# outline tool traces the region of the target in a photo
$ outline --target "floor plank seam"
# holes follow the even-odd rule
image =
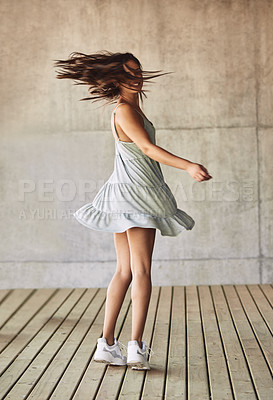
[[[115,397],[115,400],[118,400],[120,394],[123,386],[126,375],[128,371],[128,366],[126,366],[126,367],[123,374],[122,379],[121,379],[119,387]],[[132,307],[132,300],[130,299],[128,307],[125,314],[125,317],[121,326],[120,329],[118,336],[119,337],[122,331],[124,325],[128,316],[129,312]]]
[[[208,352],[207,345],[207,341],[205,331],[204,322],[201,304],[200,294],[199,290],[199,286],[196,287],[197,291],[197,296],[199,308],[199,313],[200,317],[201,325],[203,340],[204,349],[206,366],[206,372],[208,385],[209,395],[209,399],[211,399],[213,398],[212,393],[212,387],[210,370]]]
[[[20,372],[18,376],[9,389],[5,393],[3,398],[5,398],[12,389],[25,373],[28,369],[35,359],[43,349],[50,341],[51,337],[55,334],[59,327],[58,325],[56,329],[44,343],[43,346],[41,346],[39,350],[35,355],[29,362],[23,370],[24,371]],[[10,361],[5,368],[1,371],[0,378],[5,373],[8,368],[15,362],[17,358],[25,349],[38,334],[42,329],[49,321],[59,309],[59,306],[46,322],[36,333],[29,341],[27,341],[25,345],[15,357],[10,360]],[[63,300],[62,304],[67,300],[73,291],[69,293],[67,297]],[[72,311],[70,310],[67,315]],[[63,322],[63,320],[60,324],[60,326]],[[76,305],[74,304],[73,308]]]
[[[188,315],[187,311],[188,307],[187,300],[186,288],[184,285],[184,303],[185,323],[185,327],[184,325],[185,333],[185,363],[186,367],[185,370],[186,390],[186,399],[189,399],[189,348],[188,343],[189,339],[188,334]]]
[[[261,342],[257,334],[256,335],[256,330],[251,321],[248,315],[248,313],[241,299],[236,287],[235,286],[235,290],[237,295],[243,311],[248,322],[251,330],[261,351],[262,354],[268,368],[272,376],[272,369],[269,363],[265,353]]]
[[[264,295],[269,304],[272,309],[273,309],[273,306],[270,300],[264,291],[261,285],[260,284],[258,285],[260,289]],[[269,286],[272,288],[272,285]]]
[[[272,336],[273,334],[271,327],[269,326],[267,321],[263,314],[262,310],[261,309],[258,305],[253,295],[249,289],[249,287],[247,284],[246,287],[256,307],[268,329]]]
[[[251,381],[257,400],[259,400],[259,397],[257,389],[249,361],[248,361],[246,352],[242,341],[237,327],[236,322],[233,315],[224,289],[222,284],[224,296],[226,300],[227,307],[228,307],[231,318],[234,328],[235,331],[240,344],[241,348],[246,364],[249,374]],[[236,285],[232,285],[234,289],[234,287]]]
[[[8,342],[6,346],[5,346],[1,349],[0,354],[4,352],[7,347],[11,345],[14,339],[22,333],[22,332],[27,326],[39,313],[46,305],[55,295],[57,292],[57,290],[55,290],[43,304],[38,309],[31,317],[21,328],[13,338]],[[6,322],[8,322],[12,316],[20,310],[21,306],[23,306],[28,299],[35,293],[31,292],[30,294],[24,301],[16,311],[14,311],[9,319],[5,322],[4,327],[6,324]],[[15,358],[24,350],[22,348],[21,351],[17,354]],[[0,374],[0,377],[3,373],[3,370]],[[32,337],[30,341],[33,339]],[[2,328],[1,326],[0,331]],[[34,338],[36,336],[35,334]],[[25,348],[27,346],[26,344]]]
[[[165,365],[164,380],[163,387],[162,400],[165,400],[166,398],[166,389],[167,379],[168,365],[169,359],[170,345],[170,341],[172,325],[172,321],[173,303],[174,292],[174,288],[172,285],[171,295],[171,299],[169,315],[169,325],[168,330],[167,349],[166,360]]]
[[[160,298],[161,298],[162,287],[160,285],[158,295],[156,307],[154,319],[152,330],[151,338],[149,343],[149,347],[152,348],[153,339],[154,337],[155,327],[157,319],[159,307]],[[144,389],[147,377],[148,370],[145,370],[142,384],[140,391],[139,399],[137,400],[142,400],[143,394]],[[150,355],[148,355],[148,363],[150,360]]]
[[[10,315],[7,320],[6,319],[2,325],[0,325],[0,330],[3,329],[3,328],[10,320],[22,307],[32,296],[38,289],[34,289],[33,291],[29,293],[29,294],[15,310]],[[3,348],[0,352],[0,353],[4,350]]]
[[[39,377],[35,383],[30,389],[25,398],[26,399],[28,398],[39,383],[43,376],[47,371],[50,367],[52,362],[55,358],[56,356],[61,350],[75,330],[81,319],[84,314],[99,292],[99,288],[94,294],[91,299],[82,312],[73,328],[69,333],[61,345],[57,350],[57,352],[53,354],[51,358],[43,370]],[[69,315],[79,302],[86,293],[88,289],[86,289],[77,300],[65,318],[54,332],[50,337],[44,344],[42,348],[35,356],[31,361],[31,364],[40,352],[49,342],[52,336],[56,333],[59,328],[66,320]],[[65,369],[66,370],[72,360],[77,349],[76,349],[71,358],[69,359]],[[50,396],[47,398],[49,399],[60,381],[60,378],[54,386],[53,391],[51,391]],[[96,316],[95,316],[90,326],[92,326],[94,320],[95,320]],[[64,375],[62,373],[61,378]]]
[[[228,359],[227,352],[223,336],[222,330],[220,324],[218,312],[216,308],[215,301],[212,291],[211,284],[209,287],[212,303],[215,315],[217,325],[221,343],[224,356],[227,370],[228,374],[228,377],[231,389],[232,395],[234,400],[236,400],[236,396],[235,389],[232,378],[232,376]]]
[[[108,365],[106,365],[101,376],[99,383],[93,396],[92,400],[95,400],[97,397],[102,387],[104,378],[108,369]],[[118,339],[119,338],[126,320],[132,304],[132,303],[131,299],[129,302],[124,316],[120,327],[117,335],[116,336],[117,341]],[[119,396],[120,391],[122,387],[122,383],[121,383],[119,387],[118,391],[115,397],[117,399]],[[126,374],[127,368],[126,366],[121,382],[122,382],[123,382]],[[93,355],[95,352],[95,350],[94,350],[91,358],[92,360]],[[103,333],[103,331],[101,335],[102,337]]]
[[[8,290],[8,291],[1,300],[0,303],[0,307],[2,303],[7,300],[7,299],[15,289],[12,289]],[[0,328],[1,330],[1,326]]]
[[[63,371],[58,380],[53,387],[48,398],[48,400],[49,400],[58,386],[62,379],[65,373],[69,367],[71,362],[72,362],[75,355],[88,334],[93,325],[94,321],[95,321],[104,305],[105,301],[105,298],[104,300],[98,309],[97,313],[94,315],[93,319],[90,324],[88,329],[85,334],[80,341],[79,340],[78,346],[74,351],[71,357]],[[86,311],[94,300],[98,293],[99,293],[100,289],[98,289],[84,310],[82,314],[79,318],[79,322]],[[78,382],[75,389],[70,397],[70,399],[72,399],[77,388],[80,382],[80,378]],[[70,334],[72,334],[73,330],[76,328],[77,324],[76,324]],[[87,287],[84,293],[89,289]],[[78,300],[76,304],[80,301]],[[92,357],[91,355],[90,360]]]

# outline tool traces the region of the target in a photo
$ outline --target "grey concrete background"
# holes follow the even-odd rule
[[[146,0],[131,1],[127,0],[1,0],[1,167],[1,217],[0,266],[1,288],[38,287],[106,287],[115,271],[116,257],[112,233],[89,230],[75,221],[71,214],[82,205],[91,200],[112,172],[114,160],[114,140],[110,128],[110,115],[113,107],[78,101],[88,95],[87,86],[75,86],[72,81],[56,79],[52,60],[66,58],[73,50],[90,53],[106,49],[112,51],[131,51],[140,59],[145,70],[161,69],[175,73],[156,79],[144,104],[144,110],[157,129],[157,143],[174,154],[204,164],[213,177],[209,182],[197,183],[184,171],[161,164],[163,173],[177,200],[178,206],[195,218],[196,224],[192,231],[185,231],[176,237],[163,237],[157,232],[152,271],[153,285],[163,285],[264,283],[272,282],[273,238],[272,232],[273,196],[272,174],[273,132],[272,96],[273,68],[272,42],[273,38],[273,2],[264,0],[170,0],[166,1]]]

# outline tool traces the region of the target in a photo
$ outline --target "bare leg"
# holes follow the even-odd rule
[[[151,270],[152,256],[154,245],[156,229],[152,228],[145,228],[135,227],[127,230],[127,235],[130,249],[131,259],[131,266],[133,277],[131,294],[132,302],[132,335],[131,340],[137,340],[140,346],[140,348],[148,310],[152,288],[151,275]]]
[[[130,263],[130,253],[128,241],[127,237],[126,232],[121,233],[114,233],[114,241],[116,250],[117,260],[117,266],[116,271],[108,287],[107,292],[106,304],[105,313],[103,333],[103,337],[105,337],[109,345],[114,344],[114,332],[117,319],[125,296],[132,279],[132,275]]]

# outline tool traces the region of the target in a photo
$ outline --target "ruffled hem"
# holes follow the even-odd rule
[[[143,213],[108,213],[98,210],[90,203],[82,207],[73,214],[77,221],[86,227],[94,230],[112,232],[121,233],[133,227],[154,228],[158,229],[161,233],[162,236],[176,236],[184,230],[190,230],[195,226],[195,221],[185,212],[183,210],[177,209],[174,215],[166,217],[158,217]]]

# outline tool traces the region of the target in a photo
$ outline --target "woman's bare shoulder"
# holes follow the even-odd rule
[[[117,107],[115,113],[118,119],[128,118],[132,119],[130,118],[140,121],[142,119],[140,115],[130,104],[126,103],[120,103]]]

